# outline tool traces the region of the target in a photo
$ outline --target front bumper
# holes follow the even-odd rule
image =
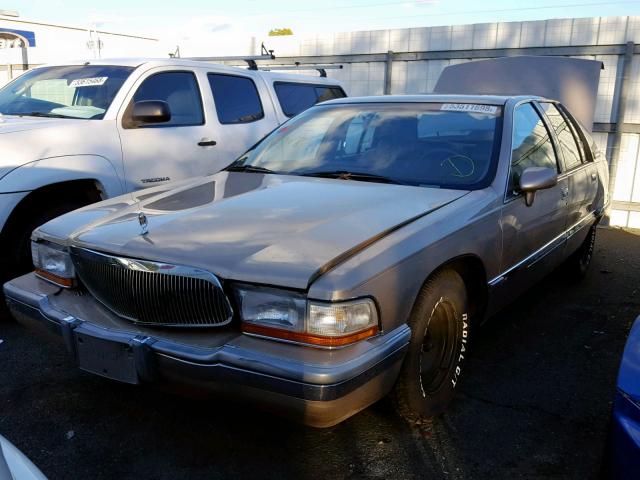
[[[72,292],[62,291],[30,273],[4,284],[6,301],[15,318],[26,326],[48,331],[60,337],[80,368],[102,376],[129,383],[157,383],[181,386],[191,390],[215,392],[217,396],[246,400],[313,426],[324,427],[336,424],[378,400],[389,392],[396,380],[410,337],[410,330],[406,324],[382,335],[338,350],[322,350],[236,334],[226,333],[223,343],[206,345],[207,331],[187,333],[139,327],[115,318],[89,296],[79,297]],[[219,330],[208,334],[220,336]]]

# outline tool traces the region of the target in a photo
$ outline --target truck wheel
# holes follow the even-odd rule
[[[597,226],[593,225],[590,229],[588,234],[581,246],[568,258],[565,264],[565,267],[570,278],[576,281],[583,280],[588,271],[593,255],[595,244],[597,230]]]
[[[459,383],[468,347],[469,332],[468,300],[464,282],[457,272],[447,269],[437,273],[427,281],[419,293],[408,323],[412,331],[408,352],[405,358],[393,395],[399,414],[411,421],[422,416],[429,417],[441,414],[452,400],[456,387]]]

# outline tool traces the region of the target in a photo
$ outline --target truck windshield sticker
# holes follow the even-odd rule
[[[70,87],[78,87],[97,86],[101,86],[107,81],[108,77],[93,77],[89,78],[83,78],[72,80],[69,84]]]
[[[441,106],[440,111],[457,111],[461,112],[484,113],[494,115],[498,112],[498,106],[475,104],[456,104],[446,103]]]

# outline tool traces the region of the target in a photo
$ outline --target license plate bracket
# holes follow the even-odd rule
[[[139,381],[133,348],[128,340],[107,339],[89,334],[78,327],[74,332],[75,345],[79,369],[114,380],[137,385]]]

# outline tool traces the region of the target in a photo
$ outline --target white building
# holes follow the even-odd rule
[[[30,66],[73,59],[140,56],[163,57],[168,56],[157,39],[135,35],[98,31],[94,29],[52,24],[44,22],[26,20],[0,14],[0,85],[19,74]]]

